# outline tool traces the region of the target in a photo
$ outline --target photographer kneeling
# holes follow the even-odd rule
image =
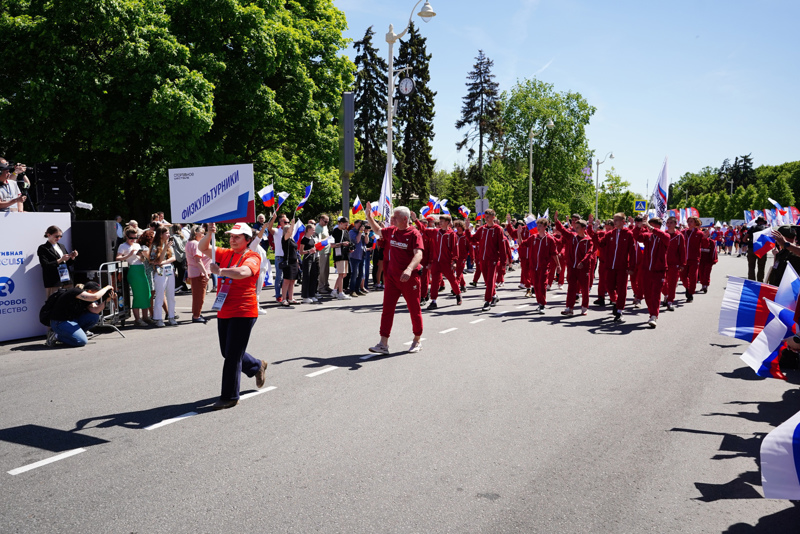
[[[46,346],[53,346],[57,340],[69,346],[78,347],[86,345],[88,341],[86,330],[94,326],[99,320],[99,315],[105,307],[105,300],[116,297],[110,285],[101,289],[99,284],[95,282],[89,282],[83,286],[79,284],[74,288],[68,290],[59,296],[49,315],[51,330],[47,336]]]

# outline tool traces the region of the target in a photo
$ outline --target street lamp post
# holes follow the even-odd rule
[[[607,158],[614,159],[613,151],[608,152],[601,162],[599,159],[596,163],[597,172],[596,170],[596,198],[595,215],[595,219],[598,219],[599,195],[599,179],[600,175],[599,170],[600,165],[605,162]]]
[[[551,129],[555,126],[553,120],[549,118],[538,132],[535,128],[535,123],[531,128],[529,135],[529,195],[528,214],[531,214],[532,210],[532,176],[533,172],[532,151],[532,145],[535,137],[539,136],[540,134],[544,134],[545,129]]]
[[[393,26],[390,23],[389,30],[385,37],[389,46],[388,57],[388,88],[387,111],[387,172],[391,172],[393,156],[393,137],[394,91],[394,78],[396,74],[393,67],[393,47],[394,43],[400,40],[407,32],[411,24],[414,11],[423,0],[418,0],[411,12],[407,26],[400,34],[395,34]],[[428,22],[436,14],[428,1],[427,0],[418,14],[422,18],[424,22]],[[399,72],[406,69],[400,69]]]

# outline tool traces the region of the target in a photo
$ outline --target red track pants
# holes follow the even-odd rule
[[[520,260],[520,283],[526,287],[526,288],[530,288],[532,284],[531,283],[529,272],[529,260],[522,258]]]
[[[624,308],[627,296],[628,276],[626,269],[607,269],[606,278],[607,289],[611,303],[616,305],[618,311],[622,311]]]
[[[547,305],[547,291],[546,287],[548,282],[549,270],[545,268],[538,270],[532,270],[531,275],[535,294],[538,304],[543,305]]]
[[[479,267],[485,278],[486,289],[485,291],[484,300],[488,302],[492,300],[496,293],[496,278],[498,266],[498,261],[480,261]]]
[[[399,275],[390,275],[385,272],[385,288],[383,294],[383,306],[380,327],[380,336],[389,338],[391,332],[397,303],[402,294],[409,312],[412,324],[412,331],[415,336],[422,335],[423,329],[422,313],[420,303],[420,274],[415,271],[407,282],[400,282]]]
[[[698,270],[698,280],[701,285],[706,286],[710,286],[710,278],[712,269],[714,264],[712,263],[700,263]]]
[[[665,271],[653,271],[645,270],[643,274],[643,288],[645,301],[650,315],[658,317],[659,313],[661,292],[665,279]]]
[[[579,290],[581,294],[581,307],[588,308],[589,302],[589,293],[590,277],[588,269],[569,268],[567,276],[568,285],[566,301],[566,307],[572,309],[574,300]]]
[[[698,276],[698,260],[687,261],[685,269],[681,276],[681,281],[685,288],[687,296],[692,295],[695,293]]]
[[[446,264],[432,263],[430,267],[431,269],[431,277],[433,281],[433,284],[431,288],[431,298],[435,301],[438,297],[440,283],[439,280],[443,277],[447,279],[450,284],[451,288],[456,295],[460,295],[460,288],[456,278],[455,272],[450,267],[450,263]]]
[[[676,290],[677,285],[680,273],[678,266],[669,266],[666,272],[665,281],[662,290],[663,295],[665,296],[668,303],[674,303]]]

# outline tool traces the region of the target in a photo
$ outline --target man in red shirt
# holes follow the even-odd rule
[[[476,231],[473,239],[479,243],[478,256],[478,261],[485,280],[486,288],[485,293],[483,311],[489,310],[491,306],[495,306],[499,300],[496,294],[496,286],[497,270],[506,263],[503,228],[495,222],[496,212],[490,208],[484,215],[485,224]]]
[[[587,222],[579,219],[572,222],[573,231],[563,226],[558,218],[558,211],[554,211],[554,218],[555,226],[562,235],[566,250],[567,278],[568,288],[566,300],[566,308],[561,315],[569,316],[573,315],[573,307],[579,290],[582,300],[581,315],[585,315],[588,311],[589,297],[589,284],[590,280],[589,271],[593,254],[593,244],[591,240],[585,233]]]
[[[408,352],[416,353],[422,349],[420,340],[423,330],[423,324],[420,300],[420,274],[419,267],[423,253],[423,239],[419,231],[410,224],[411,212],[406,206],[394,208],[389,227],[381,228],[372,217],[371,204],[367,203],[366,214],[367,220],[374,232],[384,240],[384,270],[385,286],[380,328],[380,342],[368,350],[375,353],[389,354],[388,341],[391,331],[397,303],[401,294],[405,300],[411,319],[414,338]]]
[[[643,221],[635,227],[634,234],[638,242],[643,242],[645,246],[640,267],[642,271],[642,278],[640,290],[643,294],[650,316],[648,324],[651,328],[656,328],[659,312],[661,291],[664,283],[667,264],[667,255],[670,239],[669,234],[661,229],[662,222],[660,218],[654,217],[647,222]]]
[[[677,230],[677,217],[669,217],[667,220],[667,232],[670,238],[667,254],[667,268],[665,282],[662,291],[667,307],[667,311],[674,311],[674,303],[677,284],[679,276],[685,268],[686,258],[686,249],[683,234]]]
[[[589,233],[596,247],[605,249],[607,268],[607,289],[610,299],[614,305],[612,311],[614,318],[614,322],[622,322],[621,314],[624,308],[627,295],[628,276],[632,274],[636,264],[636,246],[632,232],[625,226],[626,220],[625,214],[620,212],[614,215],[613,220],[614,228],[607,232],[600,240],[588,226]]]
[[[558,256],[558,246],[553,236],[547,233],[547,218],[539,218],[537,222],[537,232],[523,241],[521,228],[518,229],[518,240],[530,248],[530,254],[529,267],[530,271],[529,278],[532,279],[535,295],[539,306],[537,312],[543,313],[547,303],[547,284],[549,268],[554,264],[557,271],[561,269]]]
[[[462,299],[459,287],[455,274],[459,253],[457,236],[450,227],[452,219],[450,215],[444,214],[439,216],[439,228],[425,228],[417,219],[412,211],[412,218],[428,240],[426,246],[430,246],[429,257],[429,265],[431,281],[431,302],[427,309],[434,310],[438,308],[437,301],[440,285],[439,281],[443,277],[447,279],[455,296],[458,305],[462,305]]]
[[[687,219],[688,228],[683,231],[686,248],[686,267],[681,277],[681,281],[685,288],[686,292],[686,302],[689,303],[693,301],[693,296],[695,292],[697,283],[701,243],[703,238],[703,234],[701,230],[701,222],[699,218],[692,216]]]

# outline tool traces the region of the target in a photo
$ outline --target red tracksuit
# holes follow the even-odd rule
[[[521,237],[517,237],[518,247],[518,252],[520,260],[520,283],[529,289],[533,286],[530,277],[529,269],[530,247],[523,242],[529,237],[530,233],[526,226],[522,228]]]
[[[478,242],[478,252],[477,254],[480,267],[485,279],[486,287],[484,299],[488,302],[492,300],[496,293],[496,283],[497,271],[500,265],[505,265],[506,261],[503,228],[495,223],[491,226],[483,225],[475,232],[474,240]]]
[[[701,285],[706,287],[710,285],[710,277],[712,268],[718,261],[718,253],[716,243],[710,239],[704,238],[701,243],[700,256],[698,272],[698,280]]]
[[[592,240],[586,235],[582,238],[575,232],[563,226],[557,219],[554,223],[562,236],[566,251],[566,265],[568,269],[567,276],[568,288],[566,300],[566,307],[572,309],[578,290],[580,290],[583,308],[588,308],[589,300],[590,268],[594,250]],[[562,272],[564,268],[562,264]]]
[[[624,309],[627,294],[628,270],[634,270],[636,265],[636,247],[633,234],[627,227],[620,229],[613,229],[606,232],[602,239],[598,239],[595,233],[592,237],[594,244],[599,248],[605,248],[607,274],[606,278],[607,284],[607,289],[611,302],[615,303],[618,313]]]
[[[458,243],[458,239],[454,231],[451,228],[446,231],[439,229],[426,228],[425,233],[431,246],[429,267],[432,284],[431,289],[431,298],[435,301],[438,297],[440,282],[442,277],[447,279],[455,295],[459,295],[460,291],[453,267],[459,256]]]
[[[595,254],[597,258],[597,268],[598,286],[597,291],[598,295],[598,299],[604,299],[607,292],[607,267],[605,259],[606,252],[603,248],[599,248],[595,243],[593,237],[592,237],[595,248]],[[600,230],[595,234],[601,241],[606,232],[606,230]],[[587,227],[587,232],[591,237],[593,233]]]
[[[423,257],[420,263],[421,272],[420,273],[420,299],[425,299],[428,295],[430,290],[429,286],[430,282],[430,258],[432,245],[431,245],[429,236],[426,231],[428,229],[425,221],[416,220],[416,224],[423,239]]]
[[[466,265],[467,257],[471,248],[470,229],[465,229],[464,233],[460,235],[456,233],[458,251],[458,255],[456,269],[456,274],[457,282],[461,288],[465,288],[466,284],[464,277],[464,270]]]
[[[504,234],[503,238],[505,254],[506,261],[498,265],[497,278],[497,283],[504,283],[504,280],[508,264],[511,262],[512,256],[512,252],[509,238]]]
[[[642,290],[649,314],[658,318],[660,305],[660,295],[664,283],[667,266],[667,254],[669,246],[669,234],[659,228],[654,228],[647,231],[638,229],[634,233],[638,241],[644,243],[645,247],[640,268],[642,272]]]
[[[410,278],[405,283],[400,280],[401,276],[412,260],[416,249],[422,249],[424,245],[422,236],[416,228],[410,226],[405,230],[398,230],[394,225],[382,229],[381,236],[385,240],[384,257],[384,269],[385,289],[383,295],[383,305],[380,328],[380,336],[389,338],[392,328],[397,302],[402,294],[411,318],[413,334],[417,336],[422,335],[423,329],[422,313],[420,303],[420,273],[418,269],[414,270]]]
[[[552,235],[546,233],[541,238],[537,232],[529,237],[524,241],[530,249],[529,271],[530,269],[529,279],[532,281],[537,301],[540,305],[546,306],[546,297],[547,293],[546,288],[549,270],[551,262],[555,263],[558,253],[558,247],[556,242]]]
[[[558,273],[558,285],[563,285],[564,281],[565,273],[564,265],[566,264],[565,248],[564,239],[560,236],[552,235],[552,236],[556,243],[557,253],[559,262],[562,267]],[[550,287],[556,278],[555,259],[551,259],[550,268],[548,273],[547,286]]]
[[[667,255],[667,269],[665,282],[662,291],[668,303],[673,303],[675,299],[675,294],[678,280],[682,270],[686,263],[686,250],[684,238],[681,232],[676,231],[675,233],[669,234],[670,240]]]
[[[701,243],[704,236],[700,228],[688,229],[683,230],[683,234],[686,248],[686,267],[681,277],[681,281],[685,288],[687,297],[691,296],[695,293],[698,273]]]

